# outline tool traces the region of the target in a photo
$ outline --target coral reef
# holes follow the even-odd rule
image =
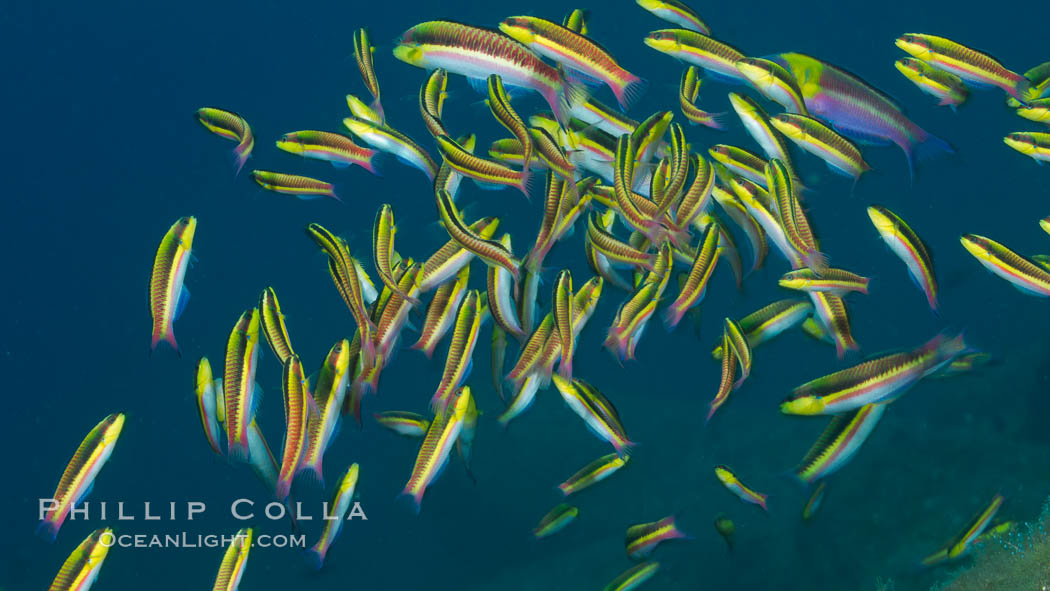
[[[1050,535],[1046,532],[1050,523],[1050,502],[1048,502],[1037,520],[1006,534],[989,540],[973,552],[973,563],[971,567],[952,573],[950,580],[935,586],[931,591],[1050,591]]]

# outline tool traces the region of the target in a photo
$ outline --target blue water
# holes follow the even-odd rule
[[[865,150],[873,169],[856,187],[801,152],[795,158],[814,193],[806,203],[816,232],[834,264],[872,277],[871,294],[848,299],[861,355],[920,344],[945,327],[966,330],[967,338],[1000,362],[972,376],[923,384],[894,404],[857,458],[829,481],[825,505],[812,525],[799,522],[806,493],[780,475],[794,466],[823,428],[824,420],[786,419],[776,409],[791,387],[846,366],[829,348],[793,331],[756,350],[754,374],[705,430],[702,418],[719,382],[719,366],[708,358],[725,316],[739,317],[788,294],[775,286],[785,267],[776,255],[737,292],[727,267],[715,271],[696,331],[686,322],[671,335],[654,321],[638,348],[638,360],[622,367],[599,347],[617,306],[626,296],[607,286],[597,312],[580,338],[575,373],[600,387],[617,406],[631,439],[641,443],[628,469],[570,500],[580,508],[579,521],[548,541],[532,542],[530,528],[560,499],[553,486],[607,451],[550,389],[504,433],[493,420],[503,408],[489,385],[489,327],[482,331],[471,379],[482,415],[475,447],[475,486],[455,460],[427,493],[419,517],[394,500],[409,475],[418,445],[366,421],[363,431],[347,423],[324,460],[330,482],[352,462],[361,464],[360,500],[369,520],[348,523],[320,572],[310,572],[296,550],[255,548],[240,589],[599,589],[630,565],[622,546],[626,526],[675,514],[694,541],[665,544],[653,555],[663,566],[647,589],[873,589],[876,577],[895,577],[898,590],[926,589],[945,573],[906,574],[920,558],[937,549],[997,492],[1007,495],[1001,518],[1032,519],[1050,490],[1047,301],[1024,295],[982,270],[957,242],[963,232],[987,235],[1026,255],[1050,251],[1050,239],[1035,222],[1047,214],[1047,169],[1003,146],[1002,135],[1037,128],[1005,109],[1001,91],[976,92],[958,113],[937,107],[894,70],[894,37],[905,32],[934,32],[988,51],[1019,72],[1045,60],[1045,19],[1007,8],[949,9],[911,2],[795,4],[752,2],[697,5],[716,36],[752,56],[798,50],[851,70],[900,101],[916,123],[954,144],[958,155],[923,163],[913,185],[897,147]],[[0,513],[0,589],[45,589],[66,556],[100,521],[66,523],[53,545],[34,538],[37,498],[48,497],[80,440],[107,413],[126,412],[128,423],[89,500],[126,503],[137,521],[108,522],[124,533],[232,533],[246,524],[271,535],[289,532],[286,521],[233,520],[228,504],[241,496],[266,502],[266,492],[249,471],[213,457],[202,436],[191,391],[194,363],[203,354],[219,365],[232,324],[267,285],[277,290],[296,349],[312,372],[335,341],[352,336],[353,322],[329,279],[324,258],[302,229],[315,221],[348,238],[356,256],[369,259],[371,223],[379,203],[394,205],[400,252],[422,260],[443,242],[430,187],[422,173],[393,163],[382,178],[281,154],[272,144],[284,132],[313,128],[340,131],[348,91],[366,97],[352,57],[352,30],[367,25],[378,47],[376,65],[389,122],[420,141],[427,139],[415,102],[423,72],[391,58],[391,38],[420,21],[445,18],[492,26],[515,12],[561,20],[563,3],[331,3],[304,9],[290,2],[113,3],[10,3],[0,8],[6,92],[1,248],[5,255],[0,367],[5,392],[3,509]],[[148,359],[147,282],[157,243],[176,218],[197,215],[196,264],[186,278],[194,299],[175,329],[183,355],[162,348]],[[630,70],[651,80],[650,92],[631,113],[636,119],[675,105],[681,65],[639,41],[664,23],[626,2],[592,7],[591,33]],[[222,557],[220,549],[113,549],[95,589],[207,589]],[[232,177],[228,143],[203,130],[192,115],[205,104],[244,114],[258,138],[249,166],[334,180],[344,201],[304,201],[260,190],[245,173]],[[880,243],[863,210],[871,203],[886,205],[907,219],[932,248],[941,285],[942,317],[933,317],[899,261]],[[443,346],[433,361],[404,350],[383,374],[379,397],[366,401],[365,415],[382,410],[424,411],[440,374]],[[483,192],[465,182],[460,203],[474,203],[473,215],[499,215],[521,254],[531,245],[541,212],[515,191]],[[479,148],[504,135],[461,77],[452,77],[444,121],[455,134],[478,132]],[[257,375],[266,393],[258,418],[275,449],[281,438],[280,368],[268,350]],[[579,285],[589,276],[579,232],[552,251],[540,300],[547,303],[554,270],[570,267]],[[711,468],[724,462],[769,498],[770,515],[740,503],[718,485]],[[143,523],[142,502],[207,502],[204,517]],[[719,142],[755,148],[735,120],[728,133],[688,127],[694,150]],[[737,522],[736,550],[731,555],[711,525],[720,511]],[[727,86],[711,82],[700,90],[703,109],[728,110]],[[304,484],[299,495],[314,516],[329,492]],[[544,106],[533,96],[517,104],[524,113]],[[482,287],[483,266],[474,262],[472,282]],[[318,531],[304,523],[311,544]]]

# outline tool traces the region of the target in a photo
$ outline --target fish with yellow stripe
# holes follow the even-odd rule
[[[1030,81],[1023,76],[1009,70],[996,60],[988,55],[945,38],[927,34],[905,34],[895,39],[896,46],[911,55],[937,68],[951,73],[968,82],[988,86],[996,86],[1023,103],[1028,101],[1027,92],[1031,85]]]
[[[471,290],[461,304],[457,314],[442,376],[437,389],[431,400],[431,406],[436,412],[445,408],[471,372],[473,362],[472,357],[477,342],[481,324],[487,312],[480,293],[476,290]]]
[[[337,168],[346,168],[352,165],[360,166],[373,174],[379,175],[378,151],[357,145],[351,138],[341,134],[322,131],[305,130],[284,134],[276,143],[276,147],[286,152],[308,158],[327,161]]]
[[[439,68],[432,71],[420,88],[419,97],[420,112],[428,131],[435,137],[449,134],[441,118],[442,116],[444,102],[448,95],[447,90],[447,71]]]
[[[291,195],[303,200],[309,200],[327,196],[341,202],[340,197],[335,193],[334,186],[330,183],[310,177],[262,170],[251,171],[252,178],[262,187],[268,190],[283,194]]]
[[[217,383],[214,377],[210,363],[207,357],[202,357],[198,363],[195,375],[194,389],[199,413],[205,435],[213,451],[221,456],[223,452],[220,443],[223,418],[219,413],[225,411],[219,400],[221,393],[221,381]]]
[[[173,330],[173,323],[181,314],[189,300],[190,295],[184,284],[185,275],[192,258],[192,247],[197,221],[194,216],[179,218],[170,228],[160,243],[155,258],[149,282],[149,303],[153,324],[150,351],[150,356],[161,341],[166,342],[173,347],[180,358],[181,352],[176,341]]]
[[[804,268],[785,273],[778,281],[779,286],[790,289],[808,292],[825,292],[841,297],[851,292],[868,293],[869,279],[846,270],[830,268],[826,269],[819,275],[810,269]]]
[[[366,286],[372,284],[363,268],[350,254],[349,244],[343,239],[317,223],[310,223],[306,229],[307,234],[329,257],[329,271],[336,288],[357,324],[357,331],[360,336],[362,366],[367,368],[373,366],[376,353],[374,336],[377,329],[366,308]]]
[[[947,544],[942,550],[927,557],[922,562],[923,566],[931,566],[940,562],[956,559],[966,554],[977,543],[983,532],[987,529],[1004,502],[1004,497],[1000,494],[996,494],[988,506],[975,516],[960,533]]]
[[[532,534],[535,539],[543,539],[560,531],[575,520],[578,514],[578,508],[565,503],[561,503],[555,507],[544,516],[533,530]]]
[[[747,57],[735,48],[701,33],[684,29],[664,29],[651,32],[644,40],[645,44],[654,49],[680,60],[703,68],[707,71],[731,82],[742,82],[746,80],[734,64]]]
[[[464,267],[468,266],[475,256],[474,252],[463,247],[461,243],[453,237],[431,255],[423,264],[423,271],[420,277],[419,284],[421,292],[428,292],[456,277]],[[479,219],[466,227],[471,235],[485,241],[491,239],[498,227],[500,222],[499,218],[489,217]]]
[[[813,313],[813,305],[809,301],[793,299],[787,299],[774,302],[740,319],[738,323],[752,349],[802,322]],[[724,352],[721,342],[712,352],[712,356],[716,359],[721,359]]]
[[[239,173],[246,161],[250,157],[254,144],[254,136],[250,127],[245,119],[234,112],[212,107],[203,107],[197,110],[197,118],[204,127],[213,133],[229,140],[237,142],[237,146],[233,149],[234,161],[236,168],[235,174]]]
[[[773,61],[761,58],[745,58],[735,64],[737,68],[750,83],[757,90],[767,98],[781,105],[789,113],[808,114],[797,79],[783,66]]]
[[[248,431],[254,416],[259,397],[255,380],[259,351],[259,308],[253,308],[242,313],[232,330],[228,339],[226,348],[223,383],[224,417],[226,428],[228,457],[234,461],[248,462],[250,458],[249,437]]]
[[[301,361],[296,354],[284,361],[282,385],[285,415],[285,432],[281,466],[275,489],[275,497],[282,501],[287,498],[293,481],[300,469],[307,450],[308,436],[308,423],[311,413],[316,413],[317,409],[310,392],[308,380],[304,373]]]
[[[593,461],[579,470],[557,487],[564,497],[573,494],[604,480],[625,466],[630,459],[629,455],[621,456],[614,452],[601,457]]]
[[[846,465],[856,454],[878,424],[886,409],[887,403],[865,405],[847,413],[834,416],[820,436],[794,471],[795,476],[803,483],[810,484],[828,477]]]
[[[678,529],[674,516],[669,516],[658,521],[649,523],[644,523],[631,526],[626,530],[625,539],[625,546],[628,557],[635,560],[643,559],[649,556],[661,542],[677,539],[692,539],[692,537]]]
[[[379,424],[402,436],[414,438],[420,438],[424,437],[431,422],[418,414],[405,411],[387,411],[372,415]]]
[[[213,587],[213,591],[237,591],[245,571],[250,551],[253,541],[253,528],[242,528],[235,535],[232,542],[225,550]]]
[[[272,287],[268,287],[261,293],[259,307],[261,329],[269,345],[279,360],[283,364],[295,355],[285,322],[285,317],[280,307],[275,291]]]
[[[409,296],[398,285],[393,277],[392,266],[400,261],[400,257],[395,250],[395,238],[397,231],[397,227],[394,222],[393,210],[391,204],[383,204],[377,212],[373,228],[373,263],[382,282],[388,288],[414,304],[420,303],[418,299]]]
[[[680,321],[684,314],[703,300],[708,282],[722,253],[718,245],[720,234],[720,226],[716,223],[712,223],[707,228],[701,238],[699,249],[687,276],[681,281],[679,295],[667,309],[664,318],[668,328],[673,329]]]
[[[324,517],[324,526],[319,539],[306,553],[307,562],[315,569],[319,569],[323,566],[327,553],[341,530],[347,512],[354,497],[359,477],[359,467],[358,463],[353,463],[342,477],[333,492],[332,501],[325,506],[330,510]]]
[[[335,435],[351,375],[350,363],[352,355],[350,342],[345,338],[333,345],[316,377],[309,385],[313,390],[312,394],[316,413],[311,410],[307,423],[307,443],[305,455],[301,461],[302,470],[311,473],[316,480],[323,483],[323,456]]]
[[[973,234],[965,234],[960,240],[965,249],[977,259],[979,263],[994,274],[1006,280],[1023,293],[1039,297],[1050,297],[1050,271],[1017,254],[1001,244],[988,238]]]
[[[939,99],[938,106],[949,106],[954,110],[968,98],[969,90],[961,78],[949,72],[934,67],[920,59],[910,58],[903,58],[896,61],[894,65],[899,72],[912,82],[923,92]]]
[[[522,169],[526,171],[530,169],[533,153],[533,143],[527,126],[512,106],[510,98],[503,84],[502,80],[498,74],[492,74],[487,78],[488,92],[487,104],[496,120],[515,136],[522,148]]]
[[[452,325],[460,305],[467,292],[466,288],[469,277],[469,265],[464,265],[454,279],[439,286],[427,307],[423,326],[420,332],[419,340],[409,348],[422,351],[428,359],[432,357],[434,350]]]
[[[736,382],[736,371],[739,363],[734,352],[734,348],[730,342],[730,337],[727,331],[723,330],[723,335],[721,349],[723,353],[721,357],[721,372],[720,383],[714,397],[709,404],[709,409],[704,423],[709,422],[717,410],[727,402]]]
[[[420,512],[422,499],[427,488],[440,473],[447,461],[453,446],[460,436],[466,412],[472,395],[469,387],[465,386],[455,391],[448,399],[448,404],[437,412],[428,429],[416,458],[410,478],[401,495],[411,498],[416,514]]]
[[[725,465],[720,465],[715,467],[714,471],[717,478],[722,483],[724,487],[738,497],[741,501],[758,505],[764,510],[768,512],[766,494],[756,492],[742,483],[738,477]]]
[[[874,205],[867,208],[868,216],[883,240],[894,254],[904,262],[914,283],[925,293],[930,309],[936,312],[938,308],[938,286],[934,270],[932,257],[928,248],[915,231],[898,215],[882,206]]]
[[[346,99],[348,108],[353,116],[362,119],[367,120],[378,125],[383,125],[383,117],[370,106],[366,104],[359,98],[352,94],[347,94]]]
[[[603,588],[603,591],[630,591],[635,589],[653,577],[659,569],[659,563],[651,561],[647,561],[629,568],[618,576],[611,582]]]
[[[89,591],[97,579],[102,566],[115,539],[113,528],[106,527],[95,530],[82,541],[66,559],[49,587],[47,591]]]
[[[583,35],[558,24],[541,18],[529,16],[515,16],[503,20],[499,26],[501,31],[542,56],[560,64],[569,70],[569,80],[576,76],[586,81],[593,80],[606,84],[615,95],[620,106],[626,110],[639,99],[647,86],[647,82],[622,68],[606,50]]]
[[[47,506],[37,530],[38,534],[49,542],[53,542],[72,508],[81,503],[93,486],[96,477],[111,455],[125,422],[125,414],[115,413],[106,417],[91,430],[78,447],[73,457],[68,464],[51,499],[45,499]]]
[[[655,16],[689,30],[698,32],[707,35],[711,34],[710,29],[694,10],[679,0],[635,0],[638,5]]]
[[[474,180],[483,188],[507,186],[517,187],[528,199],[530,194],[530,174],[527,170],[517,171],[498,163],[477,156],[466,150],[451,138],[447,136],[436,136],[439,150],[445,162],[455,171]]]
[[[571,273],[567,268],[559,272],[555,285],[553,300],[553,307],[555,323],[555,329],[561,344],[561,361],[559,367],[559,375],[566,380],[572,380],[572,371],[575,346],[575,336],[573,332],[573,322],[574,310],[572,280]]]
[[[487,264],[501,266],[511,273],[516,284],[520,279],[521,261],[510,251],[499,242],[484,238],[473,231],[465,225],[459,213],[452,202],[451,197],[447,191],[439,190],[435,193],[440,217],[446,230],[452,239],[456,241],[465,249],[471,252]]]
[[[525,338],[526,334],[521,325],[516,308],[513,279],[510,273],[502,267],[496,266],[489,266],[487,276],[488,307],[494,321],[504,330],[520,340]],[[510,234],[504,234],[499,241],[508,251],[512,250]]]
[[[377,150],[392,154],[400,161],[421,170],[432,182],[438,171],[438,166],[429,153],[407,135],[387,125],[380,125],[366,119],[352,116],[343,119],[344,126],[353,134]]]
[[[619,456],[623,457],[637,444],[628,438],[621,422],[618,412],[609,400],[593,386],[577,378],[570,381],[555,374],[553,380],[564,401],[585,423],[596,436],[612,444]]]
[[[863,173],[871,169],[856,146],[848,140],[814,118],[799,114],[781,113],[769,119],[771,125],[804,150],[821,158],[832,171],[853,178],[855,183]]]
[[[1044,162],[1050,162],[1050,133],[1032,132],[1015,132],[1004,137],[1004,143],[1015,150],[1034,159],[1040,165]]]
[[[536,54],[516,41],[496,31],[449,21],[428,21],[410,28],[399,37],[393,51],[394,57],[406,63],[429,70],[439,68],[466,76],[474,84],[480,86],[490,74],[499,74],[504,84],[534,90],[542,95],[560,121],[568,122],[569,104],[584,100],[585,92],[571,83],[554,67],[546,63]]]
[[[848,412],[866,405],[895,400],[926,376],[936,373],[968,348],[961,335],[950,337],[942,334],[935,337],[915,350],[878,357],[854,366],[811,381],[794,389],[790,399],[781,404],[781,413],[797,415],[838,414]]]
[[[381,94],[373,63],[375,48],[371,43],[367,28],[359,28],[353,33],[354,56],[363,80],[374,100],[370,106],[379,116],[381,124],[385,118],[381,101]]]

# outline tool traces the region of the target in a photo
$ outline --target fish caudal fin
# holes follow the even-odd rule
[[[155,331],[152,335],[150,349],[150,358],[161,342],[168,343],[175,351],[177,356],[181,359],[181,351],[177,343],[173,332],[170,331],[162,335],[160,331]]]
[[[644,95],[647,90],[649,85],[648,81],[642,78],[632,75],[626,79],[624,84],[618,85],[609,85],[614,94],[620,106],[624,111],[628,110]]]
[[[323,565],[325,558],[325,553],[316,546],[304,552],[304,556],[308,565],[315,570],[320,570]]]
[[[59,530],[65,518],[64,516],[59,520],[46,519],[37,526],[36,533],[38,537],[50,543],[54,542],[57,536]]]
[[[411,493],[407,487],[396,499],[400,502],[408,503],[410,507],[414,512],[417,516],[421,510],[421,503],[424,490],[416,493]]]

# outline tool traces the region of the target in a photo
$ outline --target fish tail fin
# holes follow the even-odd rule
[[[398,496],[396,500],[399,502],[403,503],[407,502],[416,515],[420,514],[423,491],[413,493],[406,487]]]
[[[681,320],[684,314],[683,311],[672,305],[664,311],[664,323],[666,328],[669,332],[673,330]]]
[[[562,75],[558,84],[543,93],[551,107],[556,119],[563,125],[567,126],[570,117],[569,113],[573,106],[587,102],[589,94],[585,86],[570,81]]]
[[[558,375],[568,381],[571,381],[573,373],[572,366],[572,358],[570,357],[566,359],[563,355],[562,361],[559,366]]]
[[[50,543],[54,542],[57,536],[59,530],[65,518],[64,514],[60,519],[52,520],[50,518],[40,522],[36,529],[37,536]]]
[[[909,142],[904,142],[900,145],[904,150],[908,161],[910,177],[911,181],[914,182],[915,174],[915,164],[940,155],[945,153],[950,154],[954,154],[955,150],[949,143],[938,137],[921,130],[920,133],[915,135],[913,140]]]
[[[381,124],[385,125],[385,115],[384,110],[381,103],[380,97],[376,96],[369,106],[378,116]]]
[[[730,117],[729,112],[719,112],[717,113],[709,113],[709,119],[703,123],[704,126],[721,131],[726,131]]]
[[[612,90],[621,108],[625,111],[629,110],[647,91],[649,84],[648,80],[632,75],[628,74],[622,84],[610,85],[611,90]]]
[[[367,159],[362,160],[361,165],[364,168],[374,175],[382,177],[385,160],[384,153],[375,149]]]
[[[523,169],[520,173],[520,178],[519,183],[515,186],[523,193],[527,199],[531,201],[531,193],[533,192],[534,184],[534,177],[529,169]]]
[[[343,414],[352,414],[357,422],[359,429],[363,429],[363,424],[361,416],[361,403],[365,394],[364,388],[352,388],[344,402]],[[378,372],[375,372],[376,379],[378,379]]]
[[[250,151],[240,145],[239,145],[233,149],[233,161],[235,169],[235,177],[238,176],[247,160],[250,156]]]
[[[246,436],[244,442],[236,441],[228,441],[228,451],[227,455],[231,462],[250,463],[250,448]]]
[[[150,356],[157,348],[161,342],[164,342],[171,346],[175,351],[178,357],[181,358],[181,351],[177,343],[173,332],[169,331],[167,334],[163,334],[159,331],[155,331],[152,335],[151,339]]]
[[[324,490],[324,483],[322,467],[322,457],[319,456],[315,461],[309,462],[304,462],[301,471],[308,480],[318,483]]]
[[[317,545],[305,551],[304,556],[308,565],[315,570],[320,570],[323,565],[325,558],[325,552],[319,548],[320,540]]]
[[[1028,104],[1030,101],[1029,95],[1032,84],[1030,80],[1023,76],[1018,75],[1018,78],[1012,90],[1007,90],[1008,93],[1023,104]]]
[[[767,504],[768,495],[763,493],[756,493],[757,497],[757,504],[764,510],[768,513],[768,509]]]

